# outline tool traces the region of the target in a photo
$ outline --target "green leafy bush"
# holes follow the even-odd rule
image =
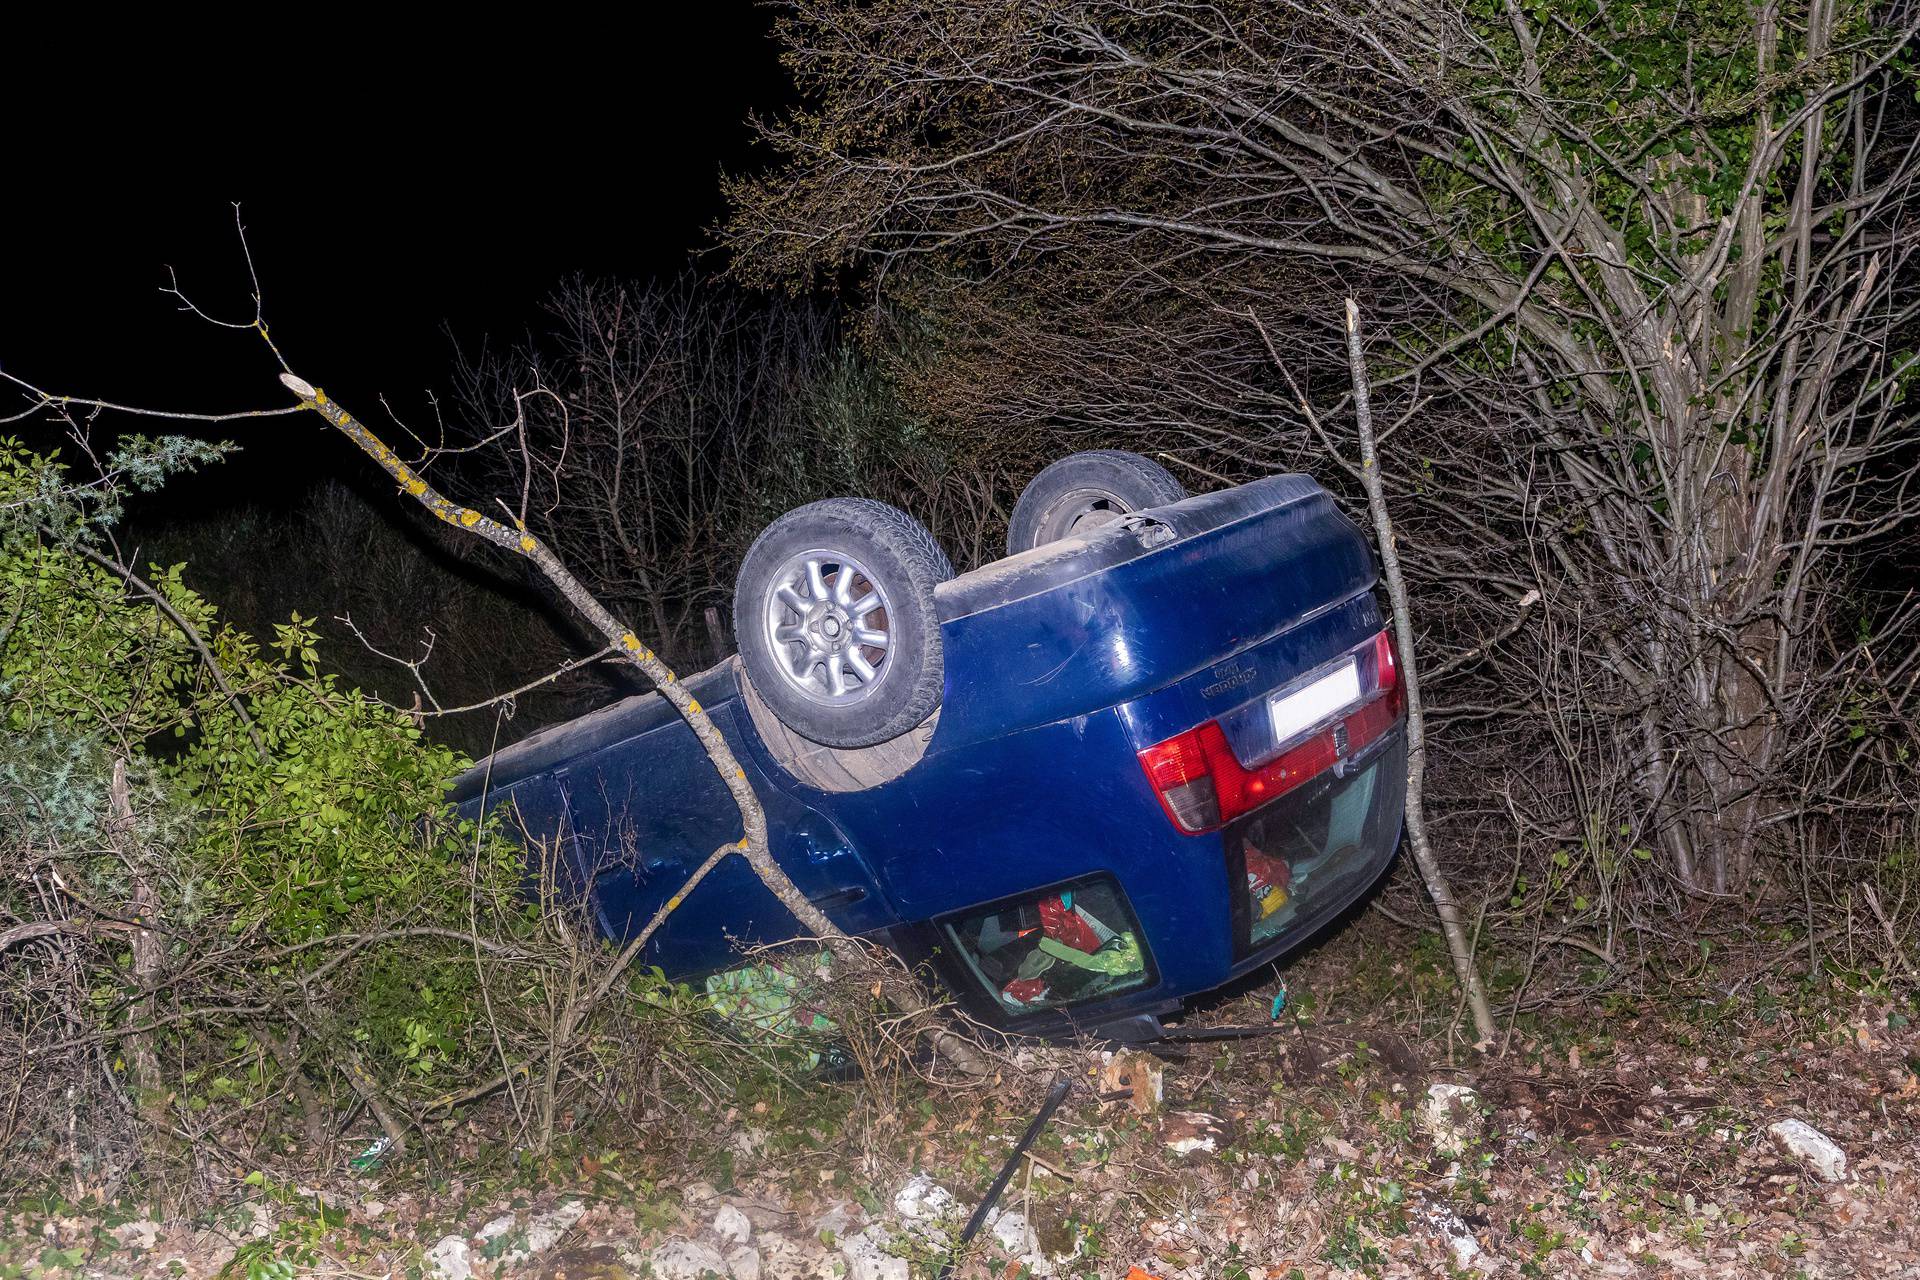
[[[179,565],[131,582],[101,536],[122,487],[218,457],[210,446],[132,441],[109,460],[103,482],[78,484],[53,460],[0,440],[0,845],[9,871],[0,888],[0,928],[45,927],[0,952],[0,1053],[19,1053],[46,1109],[59,1104],[63,1079],[107,1085],[81,1127],[25,1108],[0,1143],[37,1154],[41,1172],[55,1163],[110,1169],[133,1147],[152,1157],[161,1131],[243,1125],[272,1137],[318,1139],[340,1099],[376,1093],[400,1115],[498,1065],[501,1042],[478,1031],[484,976],[475,957],[509,951],[532,929],[520,853],[493,830],[453,818],[443,797],[464,759],[426,740],[407,716],[319,671],[313,624],[296,614],[266,646],[220,621],[215,606],[182,584]]]

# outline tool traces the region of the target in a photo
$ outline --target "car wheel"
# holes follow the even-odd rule
[[[807,740],[837,748],[865,747],[893,739],[921,724],[938,707],[943,689],[943,656],[933,590],[953,574],[950,562],[923,526],[899,509],[875,500],[840,498],[802,506],[774,521],[751,546],[737,578],[734,615],[737,644],[748,680],[780,721]]]
[[[1132,513],[1183,499],[1188,495],[1181,483],[1159,464],[1134,452],[1102,450],[1075,453],[1044,468],[1025,488],[1015,506],[1009,525],[1008,550],[1010,555],[1098,528]]]

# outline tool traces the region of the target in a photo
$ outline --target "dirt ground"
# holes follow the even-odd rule
[[[1188,1027],[1261,1027],[1253,1038],[1169,1047],[1167,1059],[1082,1048],[1012,1045],[1000,1079],[975,1086],[914,1076],[831,1085],[761,1070],[624,1137],[596,1131],[545,1162],[511,1158],[479,1116],[438,1137],[432,1151],[360,1174],[346,1168],[302,1182],[236,1174],[228,1203],[182,1221],[158,1222],[146,1206],[79,1204],[51,1195],[10,1205],[0,1223],[0,1276],[505,1277],[917,1280],[937,1275],[967,1217],[1059,1073],[1076,1085],[1012,1177],[997,1214],[956,1264],[958,1278],[1127,1277],[1132,1269],[1166,1280],[1339,1275],[1920,1276],[1920,1049],[1913,992],[1861,977],[1810,982],[1761,956],[1669,979],[1656,993],[1594,971],[1557,975],[1580,995],[1527,1008],[1546,984],[1495,977],[1521,1004],[1497,1053],[1477,1057],[1464,1045],[1434,948],[1373,914],[1328,945],[1188,1019]]]

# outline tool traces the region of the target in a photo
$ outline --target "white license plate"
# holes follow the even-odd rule
[[[1282,745],[1359,701],[1361,693],[1357,661],[1350,661],[1298,688],[1270,696],[1269,709],[1276,745]]]

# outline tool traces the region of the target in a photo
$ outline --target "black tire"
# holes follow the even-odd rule
[[[770,524],[749,549],[736,581],[734,626],[745,674],[766,706],[789,728],[809,741],[836,748],[867,747],[899,737],[927,719],[940,705],[944,675],[941,635],[934,599],[934,587],[954,575],[947,557],[923,526],[895,506],[867,499],[838,498],[798,507]]]
[[[1027,485],[1017,501],[1009,524],[1008,553],[1012,555],[1106,524],[1128,514],[1178,501],[1188,496],[1184,487],[1164,467],[1138,454],[1114,449],[1074,453],[1047,466]]]

